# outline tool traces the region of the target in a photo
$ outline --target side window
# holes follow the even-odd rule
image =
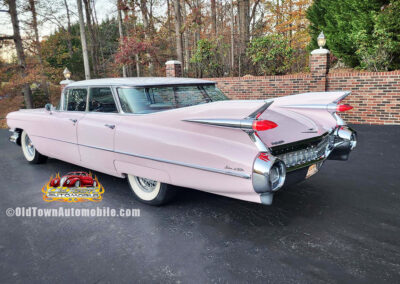
[[[85,111],[86,109],[87,89],[69,89],[64,92],[64,99],[63,110],[72,111]]]
[[[149,109],[150,103],[146,95],[145,90],[144,88],[119,88],[118,91],[119,98],[122,110],[126,113],[146,113]]]
[[[117,110],[115,102],[110,88],[104,87],[101,87],[97,88],[90,88],[89,95],[89,111],[94,112],[96,112],[117,113]]]

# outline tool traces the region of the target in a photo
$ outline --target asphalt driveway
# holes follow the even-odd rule
[[[230,283],[234,282],[293,283],[400,283],[400,126],[354,126],[359,133],[359,144],[348,162],[328,161],[317,175],[276,195],[273,206],[264,206],[181,188],[175,202],[163,207],[150,207],[135,201],[125,180],[95,172],[106,189],[102,203],[47,203],[42,199],[41,188],[55,172],[65,173],[82,168],[53,159],[42,165],[30,165],[24,160],[20,148],[8,142],[8,131],[0,130],[0,283],[26,282],[33,283],[110,283],[146,283],[151,282],[180,283]],[[24,207],[47,208],[89,208],[104,207],[141,209],[141,216],[134,218],[108,218],[96,217],[52,218],[6,217],[6,208]]]

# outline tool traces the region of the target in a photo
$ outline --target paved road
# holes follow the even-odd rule
[[[175,202],[165,207],[150,207],[133,200],[125,180],[97,173],[106,190],[102,204],[87,203],[79,204],[45,203],[41,198],[41,188],[51,175],[59,171],[63,173],[81,168],[51,158],[46,164],[33,166],[26,163],[19,148],[7,141],[8,131],[0,130],[0,283],[20,282],[119,283],[149,282],[218,283],[236,282],[293,283],[400,283],[400,153],[399,149],[400,127],[357,126],[360,143],[348,162],[328,161],[319,174],[309,180],[278,194],[270,207],[231,199],[182,188]],[[6,217],[4,210],[18,206],[34,206],[42,208],[72,207],[79,208],[94,208],[98,206],[108,206],[112,208],[136,208],[141,210],[141,218],[28,218]]]

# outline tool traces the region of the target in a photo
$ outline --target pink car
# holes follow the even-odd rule
[[[10,140],[20,145],[25,158],[31,163],[40,163],[51,157],[118,177],[127,179],[135,197],[144,203],[159,205],[169,201],[174,192],[172,185],[196,189],[243,200],[271,205],[275,192],[286,185],[302,181],[317,172],[326,159],[347,160],[350,152],[356,145],[356,133],[340,118],[339,113],[353,108],[340,102],[351,93],[341,91],[333,92],[307,93],[265,100],[228,100],[212,81],[183,78],[115,78],[73,82],[64,89],[59,106],[55,108],[48,104],[45,109],[23,110],[7,114],[7,122],[13,133]]]

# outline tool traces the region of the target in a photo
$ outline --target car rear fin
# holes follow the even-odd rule
[[[247,117],[249,119],[257,119],[271,104],[275,101],[271,100],[270,101],[266,101],[266,103],[262,106],[256,110]]]

